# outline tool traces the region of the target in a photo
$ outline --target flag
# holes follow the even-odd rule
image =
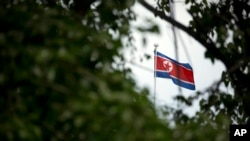
[[[172,79],[173,83],[177,85],[191,90],[195,90],[195,85],[194,80],[192,67],[187,63],[180,63],[175,60],[172,59],[159,52],[156,52],[155,55],[155,72],[156,77],[164,78],[168,78]]]

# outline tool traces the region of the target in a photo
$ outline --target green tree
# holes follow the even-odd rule
[[[186,140],[224,140],[228,134],[228,129],[230,124],[250,124],[250,90],[249,86],[250,74],[249,70],[250,68],[249,58],[250,54],[249,40],[250,32],[249,21],[250,8],[249,1],[245,0],[240,0],[236,1],[232,0],[212,1],[208,1],[204,0],[200,1],[190,0],[185,0],[185,3],[188,7],[188,11],[192,18],[188,26],[182,24],[169,16],[171,4],[172,0],[157,0],[157,5],[155,8],[143,0],[139,0],[140,4],[157,16],[168,22],[186,33],[191,37],[198,41],[206,50],[205,56],[213,62],[216,61],[220,61],[226,66],[226,71],[222,73],[221,80],[217,83],[205,91],[198,92],[196,94],[186,98],[186,97],[179,95],[175,98],[181,103],[183,103],[189,106],[195,101],[200,101],[200,110],[191,118],[184,114],[182,109],[173,110],[175,114],[176,129],[180,132],[184,129],[181,135],[186,134],[188,138]],[[220,89],[221,84],[232,87],[234,91],[233,93],[225,92]],[[182,135],[177,139],[184,140]],[[207,133],[207,138],[201,138]],[[194,131],[198,132],[202,130],[203,135]]]
[[[81,1],[77,0],[71,1],[50,1],[43,0],[35,2],[31,0],[0,1],[0,62],[1,66],[0,77],[0,126],[0,140],[29,140],[33,141],[62,140],[91,140],[95,141],[102,140],[131,140],[149,140],[149,141],[165,139],[171,137],[171,132],[167,127],[165,122],[159,120],[153,106],[148,98],[148,90],[137,87],[130,74],[130,70],[125,68],[121,60],[123,60],[122,51],[122,39],[130,36],[129,29],[130,25],[129,21],[136,18],[130,7],[134,4],[134,0],[114,1]]]
[[[122,51],[127,46],[123,45],[123,39],[127,39],[129,45],[134,44],[131,42],[130,22],[137,18],[131,9],[135,2],[134,0],[71,0],[39,0],[35,2],[31,0],[7,0],[0,2],[0,86],[1,90],[0,99],[0,140],[7,140],[115,140],[158,140],[191,140],[211,140],[215,141],[228,140],[228,126],[233,123],[249,123],[250,110],[249,106],[250,92],[248,85],[249,75],[249,43],[248,38],[250,33],[249,26],[249,6],[248,1],[244,0],[235,1],[229,0],[214,2],[187,0],[185,1],[192,19],[187,27],[168,16],[170,11],[170,0],[156,0],[157,7],[153,7],[143,0],[137,0],[140,4],[157,16],[179,28],[201,43],[206,49],[205,56],[213,61],[221,61],[227,69],[222,75],[221,80],[206,91],[202,91],[187,98],[180,95],[176,96],[176,100],[189,106],[195,101],[200,100],[200,109],[192,118],[185,115],[182,109],[174,109],[170,107],[165,107],[166,118],[173,117],[171,121],[160,119],[148,97],[149,93],[147,89],[137,87],[135,81],[131,76],[130,70],[124,67],[124,57]],[[232,94],[221,91],[218,87],[223,83],[231,86],[236,90]],[[157,32],[157,26],[152,25],[152,29],[139,28],[139,31]]]

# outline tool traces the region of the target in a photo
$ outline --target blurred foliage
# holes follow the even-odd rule
[[[84,140],[92,141],[105,140],[113,140],[117,141],[122,140],[128,141],[143,140],[153,141],[171,138],[171,131],[167,128],[166,123],[158,119],[153,106],[147,97],[149,93],[147,89],[138,88],[131,77],[129,69],[125,69],[115,58],[124,59],[120,51],[122,48],[122,38],[129,35],[129,21],[135,18],[131,8],[134,2],[133,0],[115,1],[68,1],[53,1],[45,0],[35,2],[31,0],[0,1],[0,62],[1,66],[0,75],[0,87],[1,91],[0,100],[0,140],[22,140],[29,141]],[[85,9],[81,9],[82,5]]]
[[[224,63],[227,69],[222,75],[221,80],[206,90],[198,92],[190,97],[185,97],[181,95],[176,95],[175,100],[186,107],[192,106],[194,102],[199,101],[200,108],[194,116],[190,117],[184,112],[185,108],[173,108],[167,105],[163,110],[163,121],[159,116],[149,98],[147,89],[138,88],[130,73],[130,69],[125,68],[122,50],[127,46],[132,46],[131,27],[130,22],[137,18],[131,9],[135,2],[134,0],[72,0],[39,0],[35,2],[31,0],[8,0],[0,2],[0,87],[1,91],[0,100],[0,140],[7,140],[86,140],[90,141],[107,140],[127,140],[131,141],[140,140],[150,141],[169,140],[183,141],[206,140],[211,140],[215,141],[228,140],[228,126],[233,123],[246,123],[250,115],[250,91],[248,86],[250,65],[249,60],[250,53],[249,42],[249,2],[243,0],[239,1],[228,0],[217,2],[186,0],[189,12],[192,17],[188,29],[193,32],[195,37],[199,36],[203,44],[214,45],[221,56],[207,48],[205,56],[214,61],[220,60]],[[141,33],[160,33],[158,26],[149,22],[148,26],[135,27]],[[170,0],[157,0],[157,9],[169,15],[170,9]],[[234,89],[234,93],[224,92],[218,88],[223,84],[230,86]],[[123,38],[128,38],[124,46]],[[145,38],[144,44],[148,43]]]
[[[250,124],[250,89],[249,85],[250,77],[250,26],[250,5],[248,0],[233,0],[211,1],[203,0],[199,1],[191,0],[186,0],[185,2],[188,11],[192,18],[187,28],[183,25],[182,29],[203,45],[206,49],[205,56],[213,62],[220,61],[225,65],[226,69],[222,74],[221,79],[206,90],[202,90],[188,97],[181,95],[176,96],[175,99],[187,107],[192,106],[195,102],[199,101],[199,109],[194,117],[190,117],[183,113],[184,109],[168,110],[172,108],[166,107],[165,110],[168,113],[175,113],[174,119],[173,119],[177,126],[177,131],[181,131],[182,127],[187,135],[190,131],[190,140],[227,140],[228,132],[230,124]],[[167,21],[180,28],[180,26],[170,20],[170,7],[172,0],[157,0],[157,7],[154,12],[158,16],[164,12]],[[234,90],[226,92],[219,88],[224,85]],[[199,136],[205,134],[208,133],[208,136],[203,138]],[[201,131],[202,134],[196,134],[196,129]],[[206,73],[203,77],[209,77]]]

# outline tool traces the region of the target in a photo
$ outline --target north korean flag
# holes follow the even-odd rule
[[[156,52],[155,55],[155,67],[156,74],[155,72],[156,77],[167,78],[169,78],[173,80],[173,83],[177,85],[191,90],[195,90],[195,85],[194,80],[192,67],[187,63],[180,63],[170,58],[159,52]]]

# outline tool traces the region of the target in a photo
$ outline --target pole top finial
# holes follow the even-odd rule
[[[154,44],[154,46],[156,49],[159,45],[158,44]]]
[[[159,45],[158,44],[154,44],[155,49],[154,50],[155,54],[157,49],[157,48]]]

